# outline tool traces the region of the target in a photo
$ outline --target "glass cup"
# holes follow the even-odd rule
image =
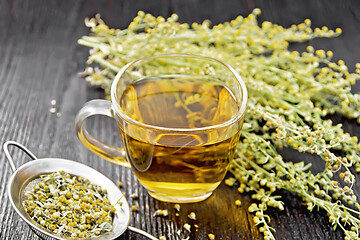
[[[124,66],[114,79],[111,89],[111,101],[103,100],[93,100],[86,103],[76,116],[75,125],[78,138],[87,148],[103,158],[119,165],[131,167],[140,182],[148,191],[151,196],[161,201],[176,202],[197,202],[208,198],[224,178],[238,143],[247,101],[247,92],[245,84],[237,72],[230,66],[217,60],[206,57],[181,54],[170,54],[149,57],[134,61]],[[84,126],[84,119],[94,115],[104,115],[115,119],[120,131],[119,143],[123,148],[115,147],[104,143],[92,136]]]

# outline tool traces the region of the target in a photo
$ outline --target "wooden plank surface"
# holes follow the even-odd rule
[[[152,0],[93,1],[81,0],[77,1],[21,0],[1,0],[0,5],[0,139],[1,146],[6,140],[15,140],[25,145],[39,157],[57,157],[75,160],[87,164],[106,175],[115,182],[120,181],[124,184],[123,190],[130,204],[139,206],[139,212],[132,214],[130,225],[140,228],[157,236],[164,236],[173,240],[189,237],[193,239],[207,239],[207,234],[212,233],[219,239],[262,239],[262,235],[257,229],[247,209],[251,202],[249,195],[240,195],[235,188],[226,187],[223,183],[207,201],[194,204],[182,204],[180,216],[175,215],[174,204],[160,202],[149,197],[129,169],[114,165],[101,159],[90,152],[78,141],[74,129],[74,118],[77,112],[86,101],[96,98],[103,98],[102,90],[89,87],[83,79],[77,77],[77,73],[83,70],[88,54],[88,49],[77,45],[77,39],[90,33],[83,23],[84,18],[100,12],[105,22],[112,27],[125,28],[139,10],[166,17],[176,12],[181,22],[201,22],[205,19],[210,19],[214,24],[230,20],[237,16],[249,14],[254,7],[260,7],[263,13],[259,20],[267,20],[287,27],[294,23],[299,23],[309,17],[315,26],[342,27],[344,34],[334,39],[318,39],[311,42],[315,47],[333,51],[335,59],[343,59],[353,72],[355,63],[360,60],[360,1],[334,1],[256,0],[221,1],[211,0]],[[281,212],[270,208],[271,224],[276,230],[275,235],[277,239],[344,239],[342,231],[333,231],[324,212],[314,210],[311,214],[292,193],[281,192],[286,208]],[[10,206],[6,191],[7,184],[12,172],[2,152],[0,158],[0,239],[38,239]],[[109,143],[114,143],[118,136],[114,120],[97,117],[89,121],[89,128],[94,129],[95,136]],[[343,122],[346,130],[360,138],[360,127],[354,122],[335,115],[334,120]],[[308,161],[312,160],[311,156],[295,154],[291,151],[284,151],[285,160],[297,161],[302,160]],[[30,160],[19,151],[13,150],[12,152],[18,166]],[[170,213],[167,218],[152,217],[156,209],[169,209]],[[183,223],[195,223],[200,227],[189,235],[183,228]],[[56,107],[61,116],[49,112],[51,99],[57,100]],[[132,233],[127,232],[119,239],[145,239]],[[197,213],[197,221],[191,222],[186,215],[193,211]],[[131,193],[138,193],[139,200],[130,200]],[[243,204],[240,208],[233,204],[236,199],[240,199]],[[355,184],[354,192],[360,197],[359,184]],[[322,163],[314,163],[314,170],[320,169]],[[359,93],[360,87],[358,83],[352,90]],[[298,45],[294,48],[304,49],[303,45]]]

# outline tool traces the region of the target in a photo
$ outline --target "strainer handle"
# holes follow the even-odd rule
[[[33,153],[24,146],[21,144],[14,141],[8,141],[4,143],[3,148],[4,151],[10,165],[13,171],[16,171],[16,167],[14,163],[10,153],[8,149],[8,146],[11,145],[15,146],[21,149],[22,150],[30,157],[34,160],[38,159],[37,158]]]
[[[159,239],[144,231],[134,227],[128,226],[128,230],[133,231],[131,232],[135,232],[148,238],[152,240],[159,240]]]

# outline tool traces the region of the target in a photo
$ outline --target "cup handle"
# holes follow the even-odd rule
[[[99,156],[113,163],[127,167],[130,167],[130,165],[126,158],[126,154],[124,149],[112,146],[105,143],[97,139],[90,134],[84,126],[84,122],[88,117],[96,115],[104,115],[112,118],[111,106],[111,102],[106,100],[102,100],[92,100],[86,103],[80,110],[77,115],[75,119],[75,129],[78,137],[81,142],[85,146],[90,150]]]

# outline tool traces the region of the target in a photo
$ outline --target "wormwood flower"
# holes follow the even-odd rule
[[[188,218],[192,220],[196,220],[196,214],[193,212],[191,212],[188,216]]]
[[[187,223],[186,223],[183,225],[184,229],[185,229],[190,232],[191,230],[191,225],[190,225]]]
[[[168,210],[164,209],[166,210],[159,209],[155,211],[153,215],[154,216],[161,216],[165,217],[168,216]]]
[[[360,173],[360,146],[358,139],[345,132],[341,125],[325,119],[327,115],[337,113],[360,122],[360,95],[351,93],[351,87],[360,77],[360,62],[355,65],[355,73],[350,73],[344,61],[332,62],[333,52],[308,46],[304,52],[290,51],[289,47],[292,42],[305,42],[317,37],[335,37],[343,32],[339,27],[334,30],[324,27],[311,29],[311,20],[307,19],[302,23],[286,28],[268,21],[258,24],[257,17],[261,12],[259,8],[246,17],[240,16],[226,23],[211,26],[210,21],[206,20],[202,23],[184,24],[177,22],[177,14],[166,19],[139,12],[126,29],[110,29],[101,19],[99,15],[85,21],[92,33],[79,39],[78,43],[92,49],[87,64],[97,63],[98,67],[89,66],[84,73],[86,79],[90,84],[103,87],[107,98],[112,81],[119,70],[130,61],[148,56],[167,53],[183,53],[207,56],[221,60],[232,66],[241,76],[245,82],[250,96],[240,139],[241,143],[237,148],[229,170],[234,175],[233,179],[225,181],[229,185],[233,185],[235,179],[240,182],[238,192],[251,194],[254,202],[248,209],[254,214],[254,221],[266,239],[274,239],[270,225],[270,219],[265,213],[269,206],[283,210],[284,204],[275,192],[279,189],[297,193],[311,212],[315,207],[325,210],[332,225],[343,230],[346,239],[359,239],[360,221],[358,217],[360,206],[356,201],[352,189],[355,179],[352,166]],[[318,155],[318,159],[324,162],[324,169],[316,174],[309,171],[311,164],[285,162],[277,150],[284,147],[288,147],[300,152],[306,152]],[[333,179],[335,174],[339,174],[341,181]]]
[[[174,207],[174,209],[178,212],[180,212],[180,204],[175,204]]]
[[[208,233],[208,236],[209,240],[214,240],[215,239],[215,235],[210,233],[209,235]]]

